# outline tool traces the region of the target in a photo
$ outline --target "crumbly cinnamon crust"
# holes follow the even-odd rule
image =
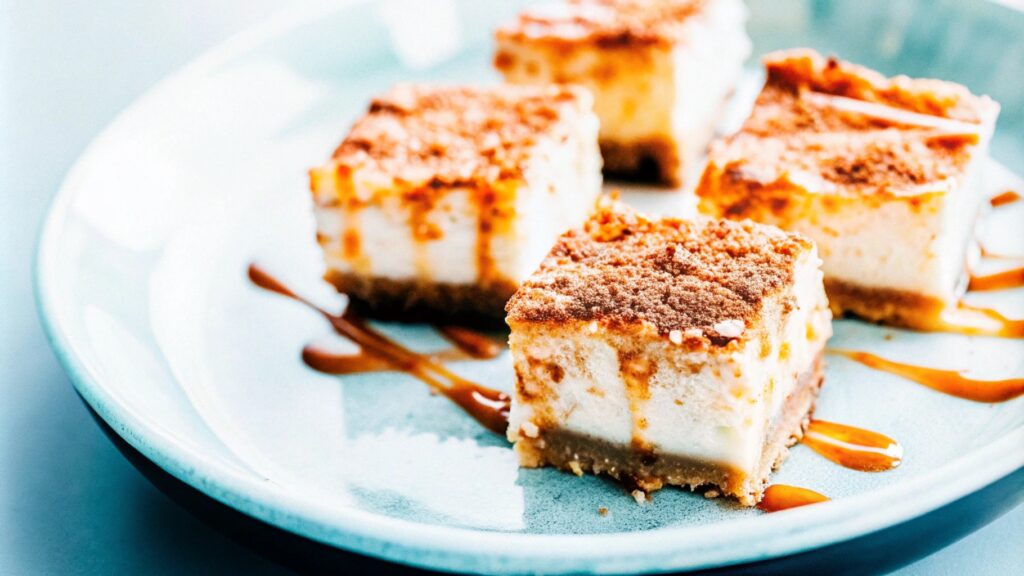
[[[630,445],[614,445],[604,441],[557,429],[539,431],[534,439],[520,434],[515,446],[522,467],[554,466],[567,471],[604,474],[650,493],[667,485],[689,487],[693,490],[703,486],[717,487],[723,494],[737,498],[743,505],[752,506],[759,502],[771,472],[779,467],[788,455],[788,448],[799,441],[808,427],[824,374],[822,354],[819,354],[807,371],[800,375],[798,384],[787,399],[766,436],[757,470],[751,476],[728,465],[668,454],[637,453]]]
[[[844,281],[826,278],[824,282],[831,309],[837,318],[844,314],[852,315],[867,321],[904,328],[928,330],[934,327],[946,305],[941,299],[911,292],[885,288],[867,287]]]
[[[436,187],[460,185],[488,184],[521,177],[534,145],[541,136],[556,138],[568,136],[571,124],[565,119],[575,112],[580,112],[589,98],[581,89],[570,86],[521,86],[505,85],[489,88],[400,84],[372,102],[367,114],[357,121],[346,138],[333,154],[333,162],[342,170],[369,169],[396,183],[424,183]]]
[[[511,282],[491,282],[484,284],[455,284],[368,277],[359,275],[330,271],[324,276],[326,280],[347,296],[356,311],[369,317],[404,322],[431,322],[438,321],[448,324],[460,324],[496,327],[502,324],[504,306],[517,287]]]
[[[702,10],[708,0],[571,0],[567,2],[538,8],[521,13],[516,21],[497,30],[497,38],[558,43],[592,43],[600,47],[619,47],[661,45],[669,46],[684,38],[686,21]]]
[[[623,177],[633,181],[654,182],[674,187],[680,186],[682,182],[681,167],[682,160],[677,143],[669,138],[660,138],[629,142],[621,142],[606,140],[599,142],[604,163],[603,172],[610,177]]]
[[[559,239],[536,273],[527,279],[508,303],[508,323],[525,322],[599,321],[619,325],[646,324],[664,335],[677,330],[688,334],[697,331],[715,345],[727,345],[736,335],[723,335],[716,326],[726,321],[741,321],[748,327],[755,325],[767,297],[781,293],[792,283],[796,259],[813,246],[810,241],[800,235],[748,222],[701,220],[691,221],[671,218],[653,219],[617,203],[605,202],[582,228],[569,231]]]
[[[974,96],[961,86],[946,82],[898,77],[889,79],[867,69],[831,58],[827,59],[808,49],[771,54],[766,59],[768,80],[741,132],[711,145],[708,168],[696,193],[701,196],[711,196],[709,179],[717,173],[729,177],[725,184],[752,181],[763,185],[787,179],[809,183],[829,194],[908,196],[935,191],[924,185],[962,176],[985,129],[977,124],[998,112],[998,106],[988,98]],[[857,101],[888,107],[879,112],[857,105]]]

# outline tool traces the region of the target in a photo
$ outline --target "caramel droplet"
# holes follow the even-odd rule
[[[990,198],[990,203],[992,207],[998,207],[1013,203],[1021,199],[1021,195],[1015,191],[1011,190],[1007,190]]]
[[[817,492],[808,489],[787,485],[775,484],[767,487],[764,493],[763,498],[757,507],[762,510],[769,513],[817,503],[830,500],[829,498]]]
[[[903,455],[903,449],[895,440],[879,433],[847,425],[819,420],[812,420],[802,442],[820,455],[844,467],[867,472],[878,472],[890,470],[900,465]]]

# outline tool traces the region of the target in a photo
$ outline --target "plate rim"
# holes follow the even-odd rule
[[[55,281],[58,241],[83,174],[108,141],[116,139],[130,116],[144,113],[157,94],[198,79],[219,65],[322,15],[347,10],[369,0],[343,0],[319,3],[302,9],[287,8],[207,49],[184,66],[160,80],[124,109],[91,141],[72,166],[49,205],[36,242],[33,281],[37,310],[52,349],[82,397],[120,436],[159,467],[224,504],[283,529],[335,547],[391,561],[428,568],[460,571],[515,572],[571,572],[585,570],[628,572],[684,570],[741,564],[810,550],[866,534],[935,510],[998,480],[1024,466],[1024,426],[1018,426],[990,444],[905,481],[854,496],[762,517],[750,517],[703,526],[672,527],[636,532],[580,535],[562,534],[542,535],[440,526],[393,518],[358,509],[322,510],[314,503],[218,462],[178,441],[171,431],[147,425],[144,415],[129,408],[107,389],[63,327],[58,304],[62,297]]]

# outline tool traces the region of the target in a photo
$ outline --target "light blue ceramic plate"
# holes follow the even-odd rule
[[[640,507],[613,483],[546,470],[519,470],[508,446],[411,378],[395,373],[333,379],[303,368],[297,352],[310,338],[332,338],[322,319],[285,300],[254,289],[246,282],[245,267],[254,258],[326,306],[340,301],[321,280],[305,170],[326,157],[371,96],[398,80],[491,81],[489,30],[519,7],[507,2],[458,2],[349,3],[280,17],[223,45],[165,81],[120,116],[83,155],[57,197],[41,238],[38,265],[39,300],[52,341],[83,397],[112,428],[149,459],[184,482],[253,517],[317,541],[391,560],[440,569],[488,572],[660,571],[733,564],[786,555],[844,541],[924,514],[994,482],[1024,464],[1024,400],[994,404],[968,403],[837,358],[829,364],[819,417],[866,427],[895,437],[906,447],[905,463],[892,473],[868,474],[840,468],[799,446],[774,481],[808,487],[835,497],[833,502],[771,515],[668,488]],[[1019,174],[1024,168],[1024,15],[985,3],[876,0],[820,2],[775,0],[753,3],[750,27],[757,52],[806,44],[883,70],[958,80],[1003,102],[1003,114],[994,144],[995,156]],[[940,367],[968,368],[981,377],[1024,374],[1024,341],[891,331],[855,322],[839,322],[834,343]],[[1023,205],[997,212],[989,229],[989,248],[1024,254]],[[512,378],[507,354],[491,362],[457,364],[456,369],[474,379],[509,388]],[[631,192],[626,199],[657,211],[679,211],[680,195]],[[1020,290],[990,293],[980,299],[1014,316],[1024,317],[1024,299]],[[424,349],[441,345],[428,328],[386,327],[406,344]],[[734,109],[739,116],[758,86],[753,72]],[[1008,178],[993,164],[992,177]]]

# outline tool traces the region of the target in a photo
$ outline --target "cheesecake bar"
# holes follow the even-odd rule
[[[554,466],[577,473],[607,474],[646,494],[667,485],[698,487],[734,497],[749,507],[759,500],[771,471],[785,459],[789,446],[801,439],[822,382],[822,351],[831,331],[831,316],[824,293],[819,259],[813,243],[802,236],[747,221],[655,219],[616,205],[604,205],[582,226],[563,235],[538,269],[509,300],[510,348],[517,380],[508,432],[523,467]]]
[[[975,96],[960,85],[942,81],[883,76],[870,70],[804,49],[771,54],[765,59],[767,81],[741,131],[712,145],[706,168],[697,190],[700,211],[710,216],[754,220],[801,232],[817,243],[824,265],[826,291],[835,314],[850,313],[872,321],[913,328],[929,329],[943,309],[953,304],[963,291],[965,265],[976,219],[985,202],[980,174],[999,108],[989,97]]]
[[[519,284],[539,263],[560,233],[584,220],[601,189],[601,161],[597,144],[598,121],[592,110],[592,96],[584,89],[568,86],[518,86],[478,87],[398,85],[372,103],[325,165],[309,171],[319,240],[325,256],[328,280],[348,296],[355,309],[374,316],[401,320],[502,321],[505,303]]]
[[[595,95],[595,110],[601,121],[600,142],[606,174],[679,186],[686,172],[705,151],[722,105],[739,78],[751,45],[743,27],[748,13],[740,0],[572,0],[565,3],[542,6],[519,14],[518,19],[496,31],[497,49],[494,62],[509,83],[576,83],[589,87]]]

